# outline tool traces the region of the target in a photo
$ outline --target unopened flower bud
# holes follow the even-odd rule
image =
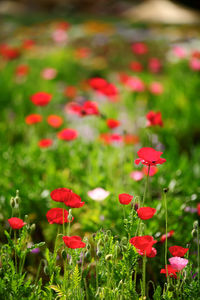
[[[28,222],[28,217],[29,219],[28,215],[25,215],[24,217],[24,221],[27,222]]]
[[[97,256],[100,257],[102,256],[102,253],[99,249],[97,252]]]
[[[138,203],[135,203],[134,208],[135,211],[137,211],[139,206]]]
[[[196,229],[193,229],[191,233],[192,236],[194,237],[196,233]]]
[[[72,211],[70,208],[68,216],[68,220],[71,222],[73,218]]]
[[[34,224],[33,223],[30,227],[30,230],[33,231],[36,229],[36,225]]]
[[[11,197],[10,204],[12,208],[15,208],[15,201],[13,197]]]
[[[87,251],[84,256],[85,256],[85,258],[89,259],[90,257],[90,251]]]
[[[198,229],[198,221],[196,221],[198,220],[194,221],[193,226],[194,229]]]

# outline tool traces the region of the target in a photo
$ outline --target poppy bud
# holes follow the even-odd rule
[[[164,188],[163,191],[165,193],[167,193],[169,190],[169,188]]]
[[[15,201],[13,197],[11,197],[10,204],[12,208],[15,208]]]
[[[112,259],[113,255],[112,254],[108,254],[107,256],[106,254],[105,260],[107,260],[107,261]]]
[[[134,208],[135,211],[137,211],[139,206],[138,203],[135,203]]]
[[[30,230],[33,231],[36,229],[36,225],[34,224],[33,223],[30,227]]]
[[[16,204],[19,204],[20,200],[19,194],[19,190],[16,190],[16,195],[14,199],[15,199]]]
[[[193,226],[194,229],[198,229],[198,221],[196,221],[198,220],[194,221]]]
[[[28,222],[28,215],[25,215],[24,218],[25,222]]]
[[[93,233],[92,236],[93,240],[95,240],[96,234],[97,233]]]
[[[196,233],[196,229],[193,229],[191,233],[192,236],[194,237]]]
[[[65,250],[64,249],[61,253],[61,255],[64,260],[67,259],[67,254]]]
[[[70,209],[69,208],[68,220],[71,221],[72,221],[73,218],[72,214],[72,210]]]

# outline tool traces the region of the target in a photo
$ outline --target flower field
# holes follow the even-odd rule
[[[132,24],[121,20],[55,19],[38,20],[32,19],[3,18],[0,22],[1,28],[0,51],[0,115],[0,158],[1,162],[0,193],[0,252],[0,299],[72,299],[76,300],[87,299],[144,299],[200,299],[200,230],[199,226],[200,208],[200,124],[200,36],[196,28]]]

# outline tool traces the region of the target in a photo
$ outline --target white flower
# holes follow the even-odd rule
[[[103,189],[103,188],[97,187],[99,188],[96,188],[90,191],[87,192],[89,193],[87,193],[89,197],[93,200],[98,201],[102,201],[109,196],[110,192]]]

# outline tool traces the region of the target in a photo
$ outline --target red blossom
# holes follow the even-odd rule
[[[78,134],[76,130],[74,129],[68,128],[64,128],[66,129],[61,130],[57,135],[59,139],[67,141],[75,140],[78,136]]]
[[[139,55],[143,55],[147,53],[148,52],[148,48],[146,44],[142,42],[139,42],[132,44],[131,48],[132,48],[133,53]]]
[[[18,65],[15,70],[15,72],[16,76],[21,77],[26,76],[28,74],[29,70],[29,66],[25,64],[20,64],[22,65]]]
[[[179,271],[175,269],[173,269],[171,265],[167,265],[166,267],[165,265],[165,269],[161,269],[160,273],[162,274],[166,274],[166,278],[168,274],[169,277],[177,278],[177,274],[175,274]]]
[[[64,95],[69,98],[74,98],[77,94],[77,88],[74,86],[67,86],[64,91]]]
[[[156,73],[160,72],[162,66],[160,60],[157,58],[151,58],[148,63],[148,67],[149,69],[152,73]]]
[[[156,212],[156,209],[149,207],[140,207],[137,211],[138,217],[143,220],[146,220],[152,218]]]
[[[139,157],[139,158],[135,160],[135,164],[137,165],[141,162],[143,165],[152,166],[159,164],[163,164],[167,160],[159,157],[163,154],[163,152],[157,151],[154,149],[150,147],[142,147],[137,153]]]
[[[63,220],[64,218],[64,223],[68,223],[69,222],[68,218],[68,214],[69,214],[67,210],[60,208],[53,208],[49,210],[46,215],[47,219],[50,224],[63,224]],[[74,217],[73,216],[72,221],[70,221],[71,223],[74,219]]]
[[[20,52],[18,48],[14,47],[12,47],[6,44],[2,44],[1,46],[0,44],[0,53],[4,58],[4,59],[8,60],[12,60],[18,58],[20,56]]]
[[[53,143],[53,140],[51,139],[43,139],[39,141],[38,146],[41,148],[46,148],[50,147]]]
[[[143,70],[143,66],[141,65],[142,64],[136,61],[134,61],[130,63],[130,69],[135,72],[141,72]]]
[[[24,40],[21,47],[26,50],[28,50],[32,48],[34,45],[35,47],[35,41],[34,41],[30,39],[25,39],[27,40]]]
[[[127,205],[132,201],[133,197],[134,196],[124,193],[120,194],[119,195],[119,202],[124,205]]]
[[[57,202],[64,202],[66,206],[68,206],[72,208],[78,208],[83,206],[85,202],[81,202],[81,197],[73,192],[72,190],[65,188],[60,188],[53,190],[50,195],[52,199],[53,200]]]
[[[34,104],[37,106],[45,106],[51,101],[52,97],[52,95],[48,93],[44,92],[38,92],[36,93],[31,96],[31,100],[33,103]]]
[[[83,248],[87,245],[83,242],[82,243],[81,237],[77,236],[63,236],[63,240],[66,246],[69,248],[74,249]]]
[[[151,111],[146,115],[147,121],[147,126],[158,126],[162,127],[163,125],[162,117],[161,112],[157,112]]]
[[[157,241],[152,238],[154,237],[147,235],[143,236],[136,236],[132,238],[131,238],[129,242],[138,250],[142,251],[143,255],[145,252],[146,256],[148,256],[152,254],[152,248],[153,246]]]
[[[32,115],[28,115],[25,119],[26,124],[31,125],[38,123],[42,121],[42,116],[38,114],[30,114]]]
[[[84,102],[84,103],[82,107],[82,112],[81,110],[82,115],[98,115],[99,113],[98,107],[96,102],[92,101],[88,101]]]
[[[162,274],[166,274],[166,278],[168,274],[169,277],[177,278],[176,272],[177,274],[178,270],[172,268],[171,265],[167,265],[165,269],[161,269],[160,273]]]
[[[171,246],[170,248],[169,246],[169,251],[172,255],[173,256],[179,257],[183,257],[187,252],[189,249],[190,248],[184,248],[180,246]]]
[[[51,126],[55,128],[57,128],[61,126],[63,122],[63,120],[60,116],[54,115],[49,115],[47,119],[47,123]]]
[[[197,206],[197,213],[200,217],[200,203],[198,203]]]
[[[167,238],[169,238],[174,235],[174,230],[171,230],[171,231],[167,233]],[[166,238],[166,234],[163,234],[161,237],[160,242],[163,242],[161,243],[165,242]]]
[[[157,254],[157,250],[153,247],[152,246],[151,252],[147,253],[146,256],[150,258],[152,258],[156,256]],[[144,252],[140,250],[138,250],[138,254],[142,255],[143,256],[144,256]]]
[[[89,80],[89,84],[93,89],[100,90],[105,87],[106,87],[107,83],[107,81],[105,79],[97,77],[93,78]]]
[[[112,129],[116,128],[120,126],[120,121],[113,119],[108,119],[106,122],[107,126],[111,129]]]
[[[20,229],[25,225],[27,224],[21,219],[16,217],[11,217],[13,218],[8,219],[8,221],[10,225],[12,228],[13,229]]]

